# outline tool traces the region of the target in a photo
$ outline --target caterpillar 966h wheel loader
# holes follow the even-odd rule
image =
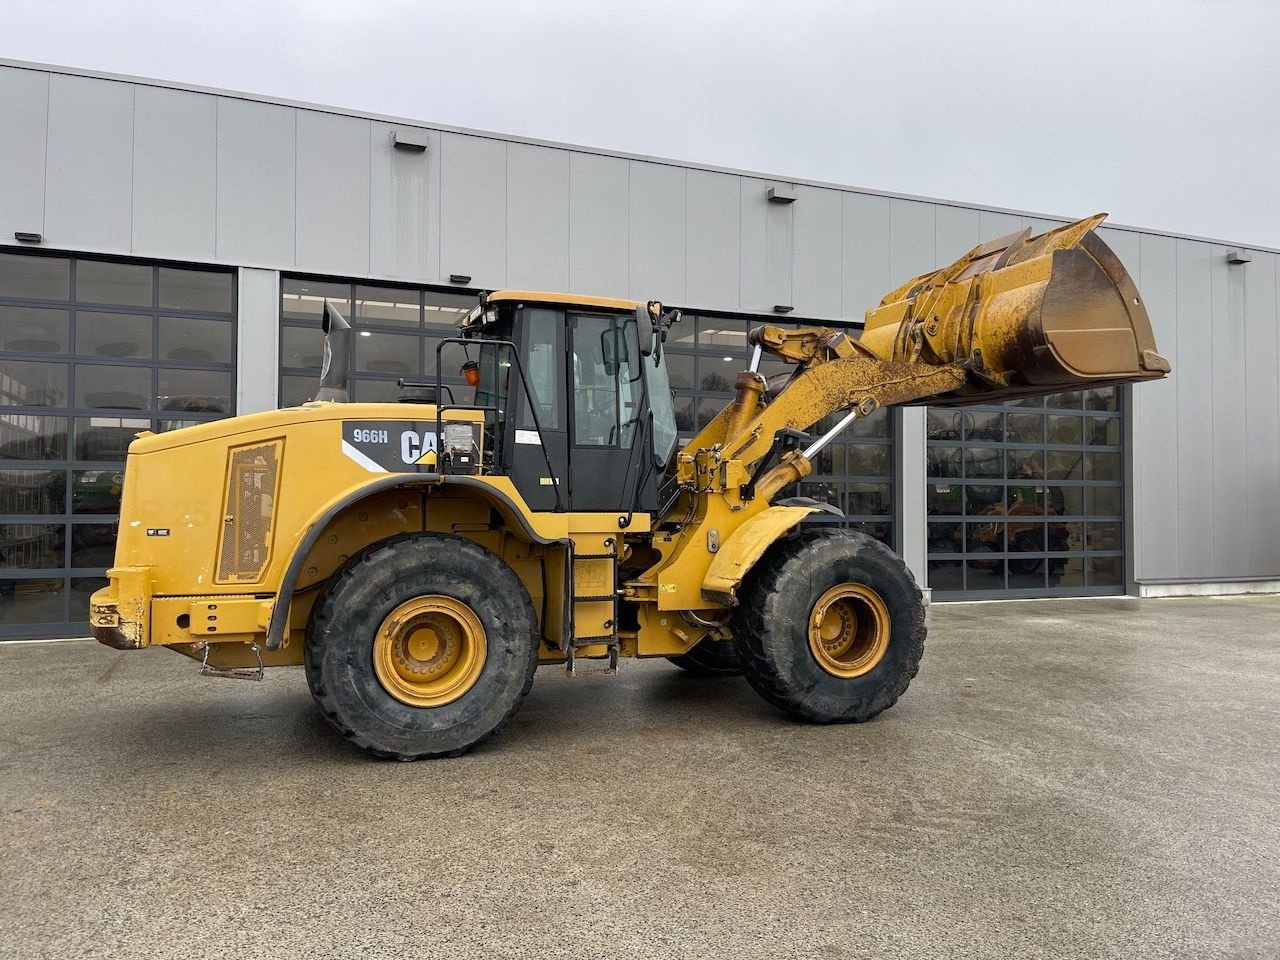
[[[319,708],[338,731],[370,753],[407,759],[461,753],[495,732],[518,707],[539,663],[603,660],[615,669],[619,657],[669,657],[693,670],[715,673],[739,668],[767,700],[793,715],[818,723],[866,720],[896,702],[916,672],[925,632],[921,593],[900,558],[857,532],[800,525],[823,505],[778,494],[811,471],[815,454],[855,418],[892,404],[959,405],[1163,377],[1168,372],[1133,282],[1095,231],[1101,215],[1031,238],[1028,231],[979,246],[947,268],[910,280],[868,311],[862,337],[831,329],[756,328],[750,368],[737,375],[734,399],[680,449],[663,351],[665,331],[680,315],[649,302],[519,291],[489,293],[438,351],[462,359],[474,397],[458,397],[443,383],[415,385],[417,403],[345,403],[346,322],[326,303],[326,369],[316,402],[137,438],[129,448],[115,565],[90,606],[94,635],[115,648],[166,646],[202,661],[202,672],[261,675],[260,667],[302,663]],[[790,373],[766,381],[757,368],[764,351],[791,363]],[[821,437],[803,433],[834,413],[841,419]]]

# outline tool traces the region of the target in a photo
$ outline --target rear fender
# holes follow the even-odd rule
[[[531,543],[542,545],[558,544],[564,542],[539,535],[529,524],[525,512],[506,493],[473,477],[395,474],[378,478],[338,497],[318,512],[296,544],[289,564],[281,580],[272,609],[267,631],[266,649],[275,650],[281,646],[288,631],[290,611],[299,582],[313,549],[335,519],[345,511],[376,494],[398,490],[417,492],[440,488],[445,485],[466,488],[502,514],[507,529]]]

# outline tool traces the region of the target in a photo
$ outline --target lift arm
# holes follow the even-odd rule
[[[812,470],[812,456],[856,417],[882,407],[909,404],[962,405],[1160,378],[1170,371],[1169,363],[1156,352],[1150,322],[1133,282],[1119,260],[1095,232],[1105,213],[1030,238],[1030,229],[978,246],[949,266],[906,282],[867,312],[863,336],[857,341],[842,331],[819,328],[791,330],[766,325],[751,332],[757,352],[751,369],[737,376],[735,399],[680,452],[676,476],[686,489],[701,494],[720,492],[735,501],[767,500]],[[796,436],[828,415],[851,411],[828,435],[802,450]],[[755,370],[762,350],[795,365],[795,371],[768,382]],[[756,468],[771,453],[779,454],[778,464],[761,476]]]

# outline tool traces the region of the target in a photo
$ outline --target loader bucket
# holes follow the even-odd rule
[[[915,279],[889,294],[869,313],[860,345],[881,359],[963,365],[967,373],[965,385],[954,393],[928,401],[936,405],[974,403],[1069,389],[1162,378],[1171,370],[1168,361],[1157,353],[1149,318],[1136,287],[1119,259],[1095,232],[1105,213],[1032,237],[1027,230],[978,246],[950,266]]]

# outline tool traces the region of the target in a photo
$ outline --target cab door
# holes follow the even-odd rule
[[[569,499],[573,511],[628,511],[635,481],[630,474],[645,467],[644,456],[632,457],[632,449],[641,433],[641,416],[644,409],[641,359],[634,318],[616,315],[569,314],[567,325],[570,339],[572,397],[570,401]]]
[[[516,340],[529,390],[526,394],[515,373],[508,368],[504,373],[508,394],[512,397],[513,423],[508,424],[504,439],[505,459],[512,480],[532,510],[548,511],[556,508],[556,483],[561,487],[562,506],[567,506],[565,490],[569,464],[567,416],[564,395],[566,350],[563,311],[540,307],[526,307],[518,327]]]

